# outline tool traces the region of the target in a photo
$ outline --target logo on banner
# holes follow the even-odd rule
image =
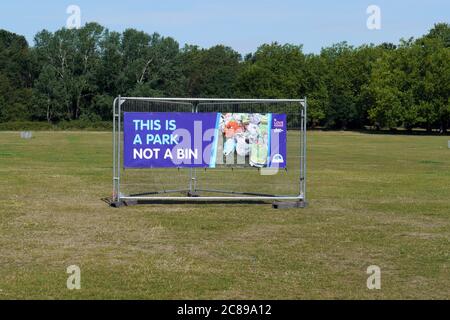
[[[274,119],[274,127],[277,128],[284,127],[284,121],[280,120],[277,120],[275,117]]]
[[[284,159],[282,155],[280,154],[276,154],[273,156],[272,163],[278,163],[276,164],[284,163]]]

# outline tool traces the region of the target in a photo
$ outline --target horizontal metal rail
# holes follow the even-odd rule
[[[277,195],[266,194],[249,192],[230,191],[225,190],[213,189],[196,189],[193,191],[204,192],[218,193],[231,194],[245,195],[252,196],[258,196],[273,197],[277,197]]]
[[[211,101],[215,102],[219,101],[226,102],[278,102],[276,103],[285,102],[304,102],[304,99],[238,99],[216,98],[171,98],[155,97],[151,98],[141,97],[121,97],[120,100],[126,100],[130,99],[134,100],[153,101],[193,101],[197,102],[204,101]]]
[[[166,197],[147,197],[139,196],[135,197],[127,196],[119,197],[119,201],[124,200],[159,200],[157,201],[164,200],[174,200],[178,201],[182,200],[187,201],[215,200],[221,200],[219,201],[226,200],[303,200],[303,196],[287,196],[279,197],[281,196],[273,197],[262,196],[242,197],[231,197],[221,196],[201,197],[203,196],[197,197],[190,197],[184,196],[174,197],[170,196]]]
[[[159,191],[147,192],[135,194],[130,194],[129,196],[133,197],[137,196],[141,196],[161,194],[175,193],[186,192],[190,190],[186,189],[179,189],[177,190],[165,190]]]

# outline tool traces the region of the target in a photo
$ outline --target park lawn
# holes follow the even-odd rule
[[[19,132],[0,132],[0,299],[32,298],[47,299],[229,299],[233,298],[264,299],[388,299],[450,298],[450,150],[447,146],[448,137],[363,134],[350,132],[310,132],[308,138],[308,209],[273,210],[269,204],[168,204],[145,205],[113,209],[99,199],[111,195],[112,180],[111,134],[106,132],[35,132],[32,140],[21,139]],[[81,268],[81,290],[68,290],[66,268],[74,264]],[[374,264],[381,268],[381,290],[368,290],[366,268]]]

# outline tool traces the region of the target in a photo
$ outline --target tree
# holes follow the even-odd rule
[[[201,49],[196,46],[185,46],[182,51],[182,55],[183,73],[186,80],[185,85],[185,95],[193,97],[221,97],[225,98],[235,96],[235,91],[234,86],[240,70],[241,55],[229,47],[219,45],[206,49]]]
[[[450,25],[445,23],[435,24],[428,34],[416,41],[415,46],[416,50],[420,52],[420,61],[418,65],[421,77],[419,91],[416,96],[421,106],[422,117],[426,119],[426,126],[429,131],[432,126],[439,127],[440,133],[446,133],[449,125],[450,117],[450,54]]]
[[[24,120],[28,119],[29,115],[31,93],[32,79],[30,64],[31,64],[29,48],[27,43],[24,37],[4,30],[0,30],[0,121],[20,120]]]
[[[320,56],[312,54],[306,55],[305,64],[306,62],[305,74],[306,84],[305,95],[308,99],[308,116],[309,124],[313,127],[324,124],[326,117],[326,113],[330,102],[329,99],[330,99],[327,85],[325,78],[326,73],[328,72],[325,61]]]
[[[133,29],[126,29],[122,36],[122,46],[123,66],[121,80],[125,82],[121,86],[122,89],[133,95],[177,95],[181,94],[181,90],[183,78],[179,53],[179,45],[175,40],[169,37],[162,37],[156,33],[149,35],[141,31],[137,31]]]
[[[360,128],[367,124],[368,110],[368,103],[371,99],[368,95],[366,86],[370,79],[374,63],[384,50],[382,46],[378,47],[371,45],[365,45],[355,48],[349,45],[345,41],[328,48],[323,48],[319,57],[323,60],[325,70],[323,76],[328,92],[328,102],[326,108],[326,121],[325,126],[333,128]]]
[[[402,126],[409,130],[418,127],[446,132],[450,118],[450,26],[446,23],[438,23],[422,38],[401,40],[399,44],[386,43],[353,47],[344,42],[323,48],[319,54],[303,54],[301,45],[271,43],[262,45],[253,53],[247,54],[243,61],[240,54],[229,47],[219,45],[206,49],[193,45],[186,45],[181,49],[175,39],[132,29],[128,29],[121,33],[110,31],[96,23],[89,23],[79,29],[62,29],[52,32],[44,30],[35,35],[35,47],[29,48],[24,37],[0,29],[0,121],[29,120],[44,120],[50,122],[78,119],[97,121],[110,119],[112,99],[119,94],[134,96],[175,96],[208,97],[291,98],[308,97],[309,107],[308,117],[309,125],[340,129],[362,128],[367,125],[392,128]]]
[[[271,44],[265,44],[259,47],[257,51],[252,55],[247,57],[243,69],[238,78],[237,83],[238,92],[243,96],[263,98],[297,98],[305,95],[306,87],[305,71],[306,67],[305,56],[302,51],[302,46],[291,45],[289,44],[281,45],[275,42]]]
[[[38,98],[35,103],[43,103],[42,95],[47,98],[47,109],[51,106],[57,107],[59,110],[49,110],[47,114],[59,117],[47,120],[78,119],[81,113],[89,113],[89,105],[97,90],[95,74],[95,69],[99,62],[99,43],[105,34],[105,28],[95,23],[90,23],[79,29],[61,29],[53,33],[43,30],[36,35],[34,53],[40,68],[41,75],[37,81]],[[64,105],[66,114],[61,114],[58,105]]]
[[[438,23],[434,25],[434,26],[423,38],[431,39],[435,39],[442,43],[443,47],[449,48],[450,46],[450,24],[446,23]]]

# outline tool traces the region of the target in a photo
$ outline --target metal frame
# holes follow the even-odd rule
[[[113,203],[119,203],[125,201],[133,200],[180,201],[178,200],[187,201],[221,201],[230,200],[249,201],[254,200],[258,201],[279,200],[294,200],[306,203],[306,148],[307,142],[306,138],[307,116],[307,101],[306,97],[302,99],[243,99],[211,98],[166,98],[124,97],[118,96],[113,103],[113,194],[112,199]],[[188,189],[155,191],[144,193],[125,196],[121,194],[120,189],[121,165],[122,161],[121,146],[121,138],[122,129],[121,119],[122,115],[121,104],[128,100],[154,101],[163,102],[185,102],[193,105],[192,112],[198,112],[198,107],[202,102],[215,103],[224,103],[228,102],[239,103],[276,103],[287,102],[298,103],[301,111],[300,128],[300,167],[299,194],[296,196],[287,196],[240,192],[226,190],[196,189],[196,168],[190,168],[190,179]],[[210,192],[228,194],[234,194],[239,196],[196,196],[195,193],[199,191],[202,192]],[[161,194],[176,193],[187,192],[187,196],[161,196]]]

